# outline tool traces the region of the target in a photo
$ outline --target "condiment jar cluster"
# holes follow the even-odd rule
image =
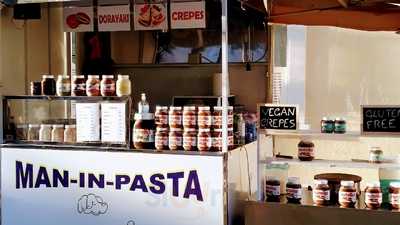
[[[114,75],[102,75],[100,80],[100,75],[88,75],[86,80],[85,75],[79,75],[73,76],[71,81],[70,76],[62,75],[58,76],[56,81],[54,75],[42,75],[42,82],[31,82],[31,95],[60,96],[131,96],[131,82],[128,75],[118,75],[116,81]]]
[[[42,142],[65,143],[69,143],[71,144],[76,143],[76,125],[72,124],[73,125],[67,124],[68,125],[60,124],[18,124],[16,127],[16,137],[18,141],[25,141]]]
[[[346,133],[347,128],[347,124],[345,118],[341,118],[339,117],[335,119],[332,119],[327,117],[323,117],[321,121],[321,133],[331,133],[342,134]]]

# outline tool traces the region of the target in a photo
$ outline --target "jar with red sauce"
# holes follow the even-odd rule
[[[101,95],[104,96],[115,96],[116,94],[116,84],[113,75],[103,75],[102,78],[102,80],[100,84],[101,88]]]
[[[391,182],[389,186],[389,200],[392,211],[393,210],[399,211],[400,209],[400,182]]]
[[[222,121],[223,107],[217,106],[213,108],[212,119],[212,128],[215,129],[222,129]],[[228,108],[228,128],[233,128],[233,108],[234,107],[230,106]]]
[[[72,79],[71,90],[72,88],[72,96],[86,96],[86,81],[84,76],[82,75],[76,75],[78,76],[73,76]]]
[[[168,107],[166,106],[156,106],[155,117],[155,122],[157,127],[164,128],[168,128]]]
[[[196,128],[197,122],[197,116],[196,107],[194,106],[185,106],[183,110],[183,125],[184,129],[192,129]]]
[[[372,182],[374,183],[367,184],[367,186],[365,190],[365,203],[368,209],[378,209],[381,207],[382,201],[382,192],[381,187],[379,182]]]
[[[100,90],[100,83],[99,76],[97,75],[90,75],[89,74],[88,79],[86,82],[86,95],[89,96],[99,96],[101,95]]]
[[[199,131],[197,139],[197,146],[200,152],[201,151],[210,151],[212,146],[212,139],[210,129],[199,129]]]
[[[209,106],[204,106],[202,107],[198,107],[198,112],[197,121],[199,129],[210,129],[212,124],[212,117],[211,113],[210,108]]]
[[[339,195],[338,197],[340,206],[343,208],[354,208],[355,204],[356,204],[357,194],[356,189],[354,185],[354,181],[341,181],[341,186],[339,190]]]
[[[183,149],[187,151],[196,151],[197,149],[197,132],[195,128],[187,128],[189,129],[185,129],[183,135]]]
[[[169,137],[169,149],[172,150],[182,150],[183,148],[183,136],[182,129],[180,128],[170,128]]]
[[[156,129],[155,140],[155,146],[157,150],[168,150],[169,148],[169,137],[168,128],[161,127],[157,127]]]
[[[182,107],[172,106],[171,106],[169,110],[169,112],[168,119],[170,128],[182,128]]]

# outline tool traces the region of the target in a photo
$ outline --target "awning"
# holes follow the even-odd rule
[[[306,25],[315,26],[332,26],[355,29],[373,31],[396,31],[400,30],[400,0],[266,0],[263,2],[268,2],[269,22],[273,23]],[[262,0],[248,0],[247,3],[261,10],[266,10]]]

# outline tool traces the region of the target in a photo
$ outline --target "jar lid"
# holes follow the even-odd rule
[[[373,151],[381,151],[381,148],[376,146],[372,147],[370,147],[370,150]]]
[[[184,106],[184,111],[195,111],[196,110],[196,106]]]
[[[396,188],[400,188],[400,182],[391,182],[390,185],[390,187]]]
[[[315,185],[324,185],[328,184],[328,180],[324,179],[319,179],[314,181]]]
[[[266,181],[281,181],[275,176],[266,176]]]
[[[170,111],[177,110],[182,110],[182,107],[178,106],[170,106]]]
[[[300,184],[300,178],[298,177],[288,177],[288,182],[286,183],[295,184]]]
[[[64,125],[62,124],[55,124],[54,123],[53,128],[64,128]]]
[[[199,132],[210,132],[210,129],[209,128],[205,128],[201,129],[200,127]]]
[[[222,132],[222,129],[214,129],[214,132]]]
[[[84,79],[85,78],[84,75],[75,75],[74,74],[73,79]]]
[[[210,109],[210,107],[208,106],[201,106],[197,108],[200,110],[198,111],[209,111]]]
[[[339,121],[345,121],[345,118],[341,117],[336,117],[336,119],[334,120]]]
[[[214,106],[213,109],[215,111],[222,111],[223,109],[223,107],[221,106]],[[227,107],[228,111],[232,111],[233,110],[233,106],[229,106]]]
[[[170,128],[170,131],[173,132],[180,132],[183,130],[180,128]]]
[[[128,79],[131,77],[128,75],[118,75],[118,79]]]
[[[341,186],[346,187],[353,187],[354,185],[354,181],[341,181]]]
[[[157,127],[156,130],[158,132],[167,132],[168,130],[168,128],[162,127]]]
[[[52,128],[53,125],[49,124],[41,124],[41,128]]]
[[[321,119],[325,121],[330,119],[327,117],[324,117]]]
[[[99,75],[88,75],[88,78],[91,79],[99,79]]]
[[[136,113],[134,117],[135,120],[153,120],[154,118],[154,114],[150,113]]]
[[[102,78],[105,79],[114,79],[114,75],[102,75]]]
[[[54,75],[42,75],[42,78],[44,79],[48,78],[46,79],[54,79]]]
[[[76,125],[74,124],[72,125],[65,125],[66,130],[67,129],[76,128]]]
[[[164,110],[168,110],[168,106],[156,106],[156,110],[160,111]]]
[[[38,128],[41,126],[38,124],[29,124],[29,128]]]
[[[198,131],[194,128],[185,128],[184,131],[187,132],[195,132]]]
[[[17,124],[16,127],[19,128],[28,128],[28,125],[26,124]]]
[[[381,184],[380,186],[380,182],[370,182],[372,183],[368,183],[367,186],[367,187],[372,188],[380,188]]]
[[[58,75],[58,78],[67,79],[71,78],[67,75]]]

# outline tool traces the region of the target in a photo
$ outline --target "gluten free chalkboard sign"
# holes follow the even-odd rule
[[[387,134],[391,134],[400,135],[400,106],[361,106],[362,119],[362,123],[361,128],[362,134],[368,135],[369,134],[376,135],[383,134],[381,135]]]
[[[293,130],[293,131],[297,130],[298,118],[298,105],[283,105],[267,104],[259,105],[259,128],[263,130]]]

